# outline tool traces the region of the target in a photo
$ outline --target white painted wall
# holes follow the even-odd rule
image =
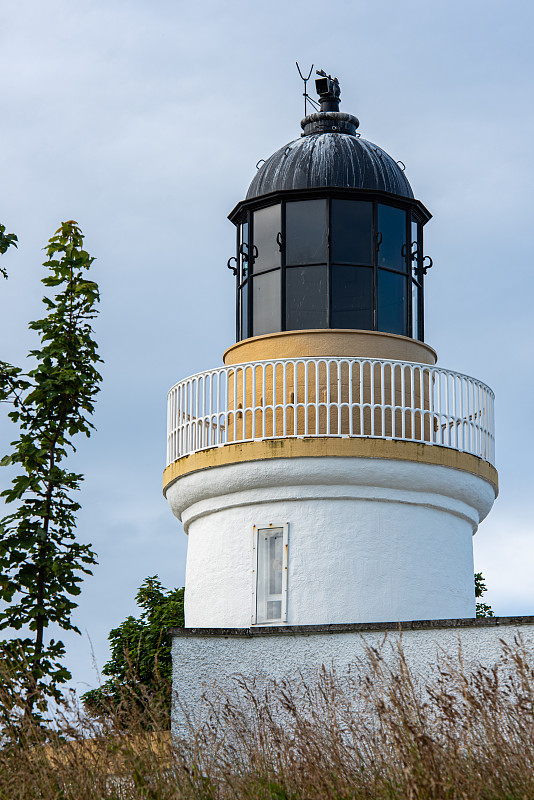
[[[289,524],[288,599],[287,625],[320,624],[473,617],[475,613],[473,578],[472,534],[489,511],[496,495],[490,483],[469,473],[442,466],[381,459],[327,457],[274,459],[216,467],[183,476],[167,489],[167,500],[189,535],[186,575],[185,616],[187,627],[248,627],[251,623],[253,525]]]

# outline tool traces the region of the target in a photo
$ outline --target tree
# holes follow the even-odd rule
[[[184,588],[166,590],[156,576],[145,578],[137,593],[136,601],[142,612],[139,618],[128,616],[118,627],[111,630],[108,638],[111,645],[111,658],[101,671],[108,679],[100,688],[87,692],[82,698],[87,708],[100,713],[116,713],[117,709],[125,699],[141,702],[143,698],[151,697],[161,701],[170,711],[172,666],[171,645],[166,632],[169,627],[184,627]]]
[[[90,546],[75,541],[76,513],[81,505],[72,498],[83,480],[83,475],[69,471],[65,463],[69,452],[75,450],[73,439],[78,433],[90,436],[93,426],[89,420],[101,378],[96,368],[99,358],[91,327],[99,297],[97,284],[86,277],[94,259],[83,249],[83,236],[76,222],[68,221],[61,224],[46,248],[48,274],[41,282],[53,292],[43,299],[47,312],[44,318],[30,323],[29,327],[39,335],[41,348],[30,352],[37,365],[25,375],[20,368],[0,361],[0,400],[9,400],[14,408],[8,415],[18,428],[18,438],[11,442],[11,452],[0,461],[1,466],[15,466],[16,472],[10,487],[0,494],[15,510],[0,521],[0,598],[5,604],[0,613],[0,629],[29,632],[1,643],[6,658],[19,665],[21,706],[26,716],[45,709],[47,698],[60,699],[60,685],[71,677],[61,662],[66,650],[62,641],[45,638],[45,631],[52,623],[62,630],[79,632],[71,619],[83,574],[90,574],[90,567],[97,562]]]
[[[475,581],[475,597],[480,598],[487,590],[484,578],[482,572],[477,572],[474,577]],[[490,605],[482,602],[476,602],[476,617],[493,617],[494,613]]]
[[[18,237],[14,234],[6,234],[4,225],[0,224],[0,255],[5,254],[11,245],[17,248]],[[0,273],[6,280],[8,277],[7,271],[4,268],[0,266]]]

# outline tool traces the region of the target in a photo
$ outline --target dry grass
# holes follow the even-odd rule
[[[324,670],[312,686],[300,681],[273,684],[261,691],[245,680],[238,681],[232,694],[207,697],[200,712],[201,723],[190,722],[188,733],[173,745],[164,728],[163,710],[147,701],[144,708],[134,707],[125,730],[125,710],[105,721],[89,718],[73,705],[58,712],[45,740],[39,727],[22,726],[14,743],[6,739],[0,753],[0,800],[139,800],[157,800],[246,798],[312,800],[351,798],[509,800],[534,799],[534,662],[520,640],[512,647],[504,646],[499,665],[465,670],[460,658],[437,661],[431,678],[422,685],[406,664],[401,646],[385,661],[380,650],[371,649],[347,676]]]

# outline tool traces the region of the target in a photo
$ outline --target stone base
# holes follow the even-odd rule
[[[184,725],[182,707],[186,706],[194,714],[204,693],[211,690],[230,691],[239,675],[254,680],[258,689],[272,679],[295,678],[312,682],[323,665],[342,674],[358,659],[364,656],[368,646],[381,646],[384,658],[394,657],[395,647],[383,646],[384,642],[395,645],[401,637],[403,651],[410,669],[423,678],[432,669],[438,655],[457,655],[460,647],[465,668],[480,664],[491,668],[502,656],[502,641],[512,645],[517,635],[521,637],[527,649],[534,652],[534,616],[464,619],[425,620],[396,623],[352,624],[224,629],[218,628],[172,629],[173,685],[174,702],[173,715],[174,732],[179,733]]]

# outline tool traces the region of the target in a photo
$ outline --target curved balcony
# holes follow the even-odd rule
[[[251,362],[215,369],[192,376],[176,384],[168,393],[167,465],[184,456],[209,448],[256,440],[296,437],[369,437],[419,442],[451,448],[475,455],[494,465],[494,393],[480,381],[462,374],[424,364],[364,358],[300,358]]]

